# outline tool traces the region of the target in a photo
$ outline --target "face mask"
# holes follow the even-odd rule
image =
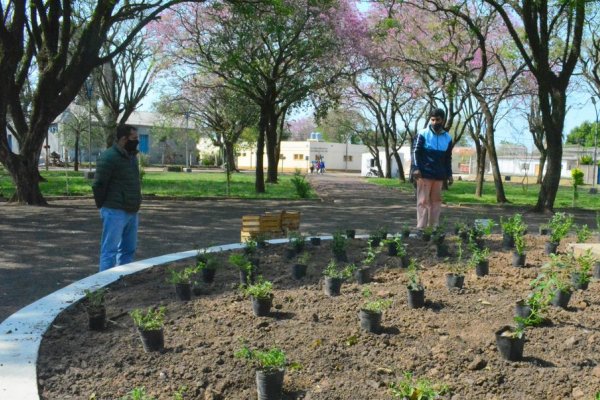
[[[443,123],[436,123],[438,124],[433,124],[432,126],[433,130],[437,131],[441,131],[439,130],[443,129]]]
[[[139,143],[139,141],[137,140],[129,140],[125,143],[124,148],[125,150],[130,153],[135,151],[136,150]]]

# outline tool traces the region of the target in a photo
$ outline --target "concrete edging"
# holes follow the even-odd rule
[[[95,290],[108,285],[118,280],[122,277],[147,269],[197,256],[197,250],[183,251],[138,261],[100,272],[73,283],[36,301],[13,314],[0,324],[0,398],[14,400],[39,400],[37,377],[37,360],[42,337],[55,319],[63,310],[84,297],[84,289]],[[214,246],[202,250],[209,252],[217,252],[240,249],[244,247],[243,242],[224,245]],[[281,244],[289,242],[287,238],[267,240],[272,244]],[[333,236],[318,236],[324,240],[330,240]],[[368,235],[357,235],[356,238],[364,238]]]

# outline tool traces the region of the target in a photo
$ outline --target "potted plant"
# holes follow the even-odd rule
[[[406,371],[402,380],[398,382],[390,384],[390,391],[393,397],[403,400],[435,400],[446,394],[450,389],[445,385],[436,384],[424,378],[414,379],[412,373]]]
[[[311,233],[310,236],[310,241],[311,245],[316,246],[320,246],[321,244],[321,239],[317,234]]]
[[[242,287],[243,293],[251,298],[253,311],[255,315],[261,317],[269,315],[272,304],[273,297],[272,282],[265,280],[260,276],[254,284],[244,285]]]
[[[570,299],[572,294],[572,286],[571,281],[568,276],[571,268],[569,268],[568,260],[563,256],[552,254],[550,254],[551,260],[549,264],[543,267],[543,269],[547,278],[548,284],[552,291],[553,298],[550,302],[552,305],[563,308],[567,308]]]
[[[376,300],[367,301],[362,307],[359,312],[360,327],[364,330],[371,333],[381,333],[381,320],[383,311],[391,306],[392,302],[390,299],[378,299]],[[368,296],[370,296],[370,291],[368,291]]]
[[[213,254],[199,251],[196,259],[197,263],[197,267],[201,274],[201,278],[204,283],[213,283],[217,268],[219,264],[217,258]]]
[[[340,292],[343,281],[351,277],[353,272],[353,265],[342,268],[334,261],[336,260],[331,260],[324,270],[323,275],[325,276],[324,283],[324,292],[329,296],[338,296]]]
[[[590,230],[586,224],[584,224],[579,229],[578,228],[576,233],[577,239],[577,243],[584,243],[591,238],[592,234],[591,230]]]
[[[199,272],[200,268],[197,266],[192,266],[185,268],[181,271],[179,271],[172,269],[169,270],[169,276],[166,281],[172,284],[176,287],[175,288],[176,294],[178,299],[184,301],[188,301],[191,299],[192,291],[192,280],[193,276]]]
[[[420,269],[415,260],[411,260],[407,270],[408,282],[407,286],[408,298],[408,304],[409,308],[421,308],[425,306],[424,288],[421,282],[419,274]]]
[[[160,307],[156,309],[150,308],[144,314],[144,311],[140,309],[134,309],[130,314],[139,333],[145,352],[160,351],[164,348],[164,335],[163,331],[164,323],[165,307]]]
[[[567,235],[573,224],[573,216],[560,212],[554,214],[549,223],[550,233],[549,242],[546,243],[545,248],[545,253],[549,255],[550,254],[555,254],[558,246],[563,238]]]
[[[427,226],[429,227],[425,227],[421,232],[421,237],[423,241],[428,242],[430,241],[433,233],[433,227]]]
[[[229,255],[229,262],[235,266],[239,269],[240,277],[240,284],[252,284],[255,280],[256,268],[245,255],[237,253]]]
[[[331,246],[333,254],[336,260],[343,262],[347,261],[347,255],[346,251],[347,245],[347,239],[340,231],[336,231],[332,237],[332,241]]]
[[[381,239],[379,234],[376,230],[375,232],[373,232],[369,235],[368,240],[371,244],[374,247],[378,247],[381,243]]]
[[[524,236],[522,235],[517,235],[514,237],[515,249],[512,254],[512,267],[524,267],[525,265],[526,256],[525,249],[526,251]]]
[[[298,254],[299,254],[304,250],[305,246],[305,239],[302,234],[296,231],[291,231],[288,235],[288,246],[286,254],[288,259],[292,259]]]
[[[568,256],[574,259],[573,262],[574,269],[571,274],[571,281],[574,289],[579,290],[586,290],[588,286],[591,279],[590,273],[592,269],[595,259],[592,254],[589,248],[585,253],[575,258],[572,253]]]
[[[546,320],[544,315],[552,296],[548,288],[548,283],[544,275],[542,275],[530,283],[533,289],[526,300],[519,300],[516,304],[515,310],[516,314],[515,319],[517,325],[525,327],[530,326],[537,326],[541,324]]]
[[[258,245],[256,241],[252,238],[247,238],[244,243],[245,245],[243,251],[246,256],[251,257],[255,255],[256,254]]]
[[[455,233],[461,240],[466,241],[468,238],[470,229],[468,225],[466,223],[458,222],[456,223],[455,224]]]
[[[402,225],[401,233],[402,239],[407,240],[405,239],[409,239],[410,235],[410,229],[409,225],[405,223],[405,224]]]
[[[495,332],[495,334],[497,347],[502,357],[507,360],[512,361],[518,361],[522,359],[524,346],[524,329],[520,327],[505,326]]]
[[[436,247],[436,256],[439,258],[444,258],[450,256],[448,245],[444,243],[445,236],[445,232],[440,229],[434,229],[431,238]]]
[[[403,244],[401,236],[393,236],[388,239],[383,240],[383,244],[387,246],[388,254],[388,256],[397,256],[398,254],[398,248],[403,246]]]
[[[462,246],[459,242],[458,249],[457,260],[449,263],[449,272],[446,276],[446,285],[449,290],[456,289],[462,289],[464,283],[464,279],[466,268],[467,268],[462,259]]]
[[[538,227],[539,234],[542,236],[547,235],[550,233],[550,229],[548,225],[549,224],[540,224],[539,229]]]
[[[235,354],[236,357],[248,360],[256,367],[256,381],[258,397],[259,400],[280,400],[282,396],[283,383],[284,379],[286,363],[286,356],[284,352],[278,348],[272,348],[268,351],[252,350],[245,346]]]
[[[106,325],[106,317],[105,296],[108,290],[103,288],[94,291],[84,290],[85,295],[85,299],[83,304],[86,310],[88,317],[88,326],[90,330],[97,331],[101,331],[105,329]]]
[[[356,230],[354,229],[346,229],[345,232],[347,238],[350,239],[354,239],[356,234]]]
[[[507,250],[514,247],[514,237],[518,235],[521,236],[524,234],[527,229],[527,225],[524,224],[521,214],[516,213],[514,216],[504,219],[501,215],[500,219],[500,223],[502,230],[503,234],[502,247]]]
[[[256,241],[256,245],[257,249],[263,249],[267,247],[267,240],[269,239],[269,235],[266,233],[259,233],[254,236],[254,240]]]
[[[303,278],[306,274],[307,267],[311,257],[310,253],[303,251],[297,259],[297,262],[293,265],[292,270],[292,275],[294,279],[298,280]]]
[[[432,235],[431,237],[434,244],[439,245],[443,244],[446,235],[445,228],[445,223],[443,222],[437,226],[433,228]]]
[[[476,245],[470,248],[472,253],[469,262],[469,266],[475,269],[476,274],[479,278],[485,276],[489,274],[489,259],[490,252],[489,248],[479,249]]]

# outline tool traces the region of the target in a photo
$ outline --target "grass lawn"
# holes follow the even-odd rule
[[[226,197],[226,173],[189,173],[167,172],[147,172],[143,180],[142,191],[144,195],[153,194],[159,196],[172,196],[184,198],[199,197]],[[254,190],[254,174],[232,174],[231,181],[230,197],[243,198],[284,199],[299,199],[291,180],[292,176],[288,175],[279,175],[279,184],[266,184],[266,193],[256,194]],[[49,181],[40,184],[42,192],[45,196],[61,196],[70,195],[74,196],[91,195],[91,181],[85,179],[82,172],[66,171],[41,171],[41,175]],[[6,171],[0,169],[0,193],[7,197],[11,196],[14,192],[14,187],[10,178]],[[310,197],[315,198],[315,193],[311,190]]]
[[[443,198],[446,203],[453,204],[496,204],[495,189],[493,182],[488,182],[484,183],[484,195],[480,198],[475,197],[475,182],[459,181],[455,181],[448,191],[443,191]],[[523,206],[532,206],[536,204],[539,189],[539,185],[535,184],[523,185],[518,183],[504,182],[504,189],[507,197],[511,204]],[[576,204],[577,208],[593,210],[600,210],[600,195],[590,195],[588,192],[590,186],[584,186],[579,188],[579,198]],[[572,208],[573,191],[571,186],[560,186],[555,203],[555,208]],[[397,179],[372,178],[368,178],[368,181],[376,184],[395,188],[405,192],[411,192],[414,190],[411,183],[400,184]]]

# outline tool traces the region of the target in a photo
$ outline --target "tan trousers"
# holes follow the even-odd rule
[[[417,181],[417,229],[423,229],[429,226],[434,227],[439,224],[439,218],[441,210],[442,199],[441,195],[443,182],[442,180],[436,180],[420,178]]]

